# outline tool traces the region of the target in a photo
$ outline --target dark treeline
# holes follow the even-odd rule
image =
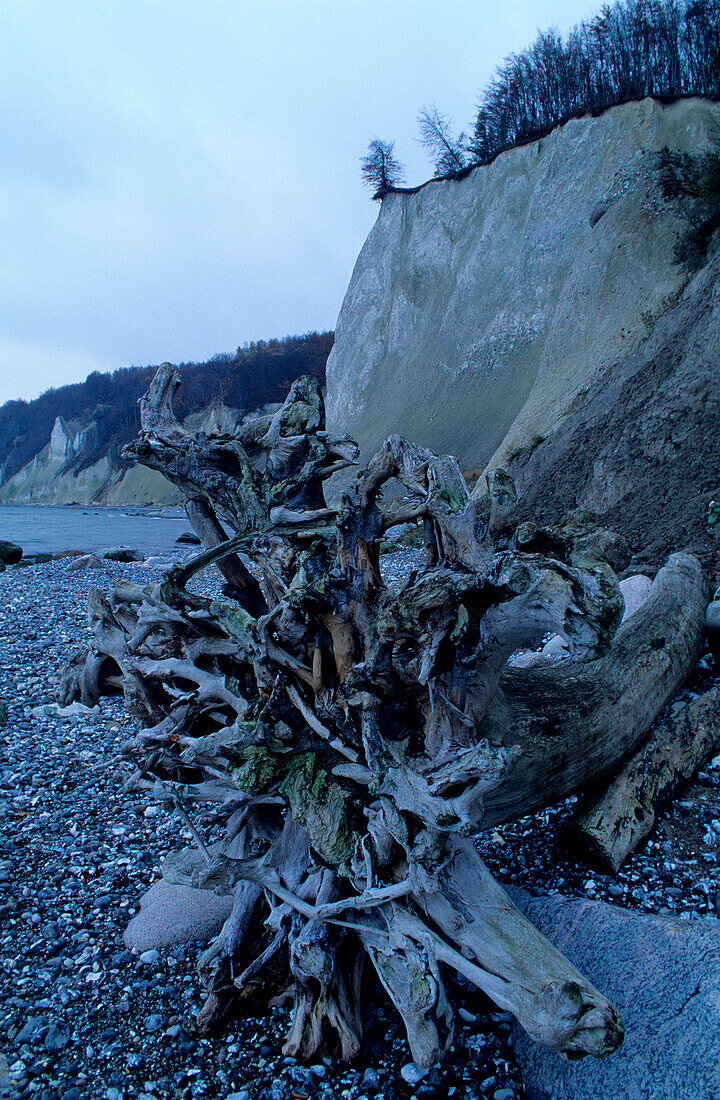
[[[57,416],[86,424],[95,421],[92,450],[77,459],[78,471],[109,452],[117,459],[122,446],[137,434],[139,426],[138,399],[148,387],[156,366],[123,368],[107,374],[92,372],[84,382],[49,390],[33,401],[13,400],[0,407],[0,468],[3,483],[29,461],[47,444]],[[325,384],[325,364],[333,343],[333,332],[310,332],[303,335],[254,342],[240,346],[234,354],[219,354],[204,362],[180,363],[183,383],[176,400],[176,412],[180,419],[207,406],[212,400],[222,400],[226,405],[248,412],[267,404],[284,400],[292,381],[301,374],[309,374]]]
[[[720,97],[720,0],[628,0],[604,8],[596,17],[577,26],[565,39],[554,30],[540,33],[531,48],[507,58],[481,98],[469,153],[476,162],[488,162],[501,150],[541,134],[575,115],[650,96],[669,99],[690,95]]]

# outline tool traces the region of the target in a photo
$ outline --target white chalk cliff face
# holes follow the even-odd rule
[[[437,451],[456,454],[467,469],[499,464],[545,437],[582,391],[647,338],[659,317],[677,301],[690,275],[673,260],[673,248],[683,222],[658,200],[654,154],[666,146],[677,151],[701,151],[710,147],[712,128],[720,123],[720,105],[694,98],[665,106],[650,99],[612,108],[599,117],[574,120],[536,142],[509,151],[458,181],[432,181],[414,193],[390,193],[382,202],[378,218],[360,254],[337,322],[334,348],[327,364],[329,425],[357,437],[367,458],[389,433],[398,432]]]
[[[93,453],[97,443],[97,426],[93,421],[84,428],[57,416],[48,444],[28,463],[0,487],[0,502],[58,504],[66,503],[123,505],[170,504],[181,502],[181,493],[158,472],[139,465],[128,467],[118,465],[108,453],[78,472],[72,461]],[[240,412],[215,401],[204,410],[187,417],[185,423],[188,430],[212,434],[233,433],[242,417]]]

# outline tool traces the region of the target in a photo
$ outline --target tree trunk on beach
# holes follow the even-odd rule
[[[132,783],[178,803],[190,824],[193,801],[216,801],[230,812],[225,841],[209,850],[196,829],[197,848],[171,853],[162,868],[166,879],[233,895],[233,913],[200,962],[209,995],[198,1026],[216,1026],[236,1002],[294,988],[295,1012],[285,1052],[310,1060],[333,1035],[346,1059],[361,1045],[360,989],[363,966],[370,964],[404,1020],[413,1059],[422,1067],[436,1063],[453,1040],[453,1013],[444,986],[444,968],[454,969],[513,1014],[537,1041],[572,1056],[609,1054],[622,1042],[622,1024],[614,1007],[520,914],[483,864],[471,840],[479,831],[531,812],[611,775],[639,749],[655,719],[695,664],[702,644],[707,596],[699,563],[687,554],[674,554],[656,577],[648,603],[619,629],[624,603],[607,557],[613,538],[580,512],[553,530],[517,524],[517,500],[511,479],[500,470],[490,479],[487,519],[471,499],[456,462],[391,435],[334,508],[327,507],[323,487],[330,474],[357,462],[357,445],[326,432],[321,391],[309,378],[295,382],[280,412],[246,427],[239,436],[189,436],[171,412],[178,372],[165,363],[141,403],[142,431],[124,454],[160,471],[182,489],[205,549],[151,587],[120,583],[108,598],[94,591],[89,605],[93,640],[88,656],[67,669],[61,689],[63,703],[120,688],[143,727],[127,748],[139,761]],[[396,593],[383,585],[379,546],[387,529],[406,522],[422,522],[428,563]],[[568,661],[543,671],[512,670],[506,661],[517,648],[538,645],[547,633],[560,633],[571,647]],[[223,597],[203,598],[188,589],[193,575],[216,563],[227,581]],[[394,478],[406,494],[396,512],[382,511],[382,489]]]

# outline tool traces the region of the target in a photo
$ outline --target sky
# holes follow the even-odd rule
[[[459,129],[471,130],[479,95],[502,58],[530,43],[539,29],[555,26],[565,32],[600,6],[577,0],[200,0],[0,0],[0,403],[123,366],[202,360],[252,340],[334,328],[355,260],[378,212],[360,178],[360,160],[372,138],[393,141],[410,185],[431,177],[433,168],[417,138],[417,112],[434,104]]]

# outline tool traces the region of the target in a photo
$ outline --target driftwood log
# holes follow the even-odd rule
[[[285,1052],[309,1060],[328,1042],[350,1059],[361,1046],[361,976],[369,963],[403,1018],[413,1058],[422,1067],[438,1062],[452,1040],[454,1022],[443,975],[454,969],[517,1018],[533,1038],[570,1056],[610,1054],[621,1043],[624,1029],[615,1009],[517,910],[482,862],[471,839],[478,831],[520,816],[610,774],[638,749],[656,717],[695,663],[701,645],[707,601],[700,566],[690,555],[674,554],[657,576],[649,602],[618,631],[624,603],[608,558],[613,539],[580,514],[561,530],[517,525],[517,501],[511,479],[499,471],[490,481],[487,515],[472,502],[457,463],[392,435],[334,509],[327,506],[322,488],[330,474],[357,461],[357,445],[326,433],[321,392],[308,378],[296,382],[280,412],[252,424],[238,436],[188,436],[171,412],[179,374],[166,363],[141,403],[142,431],[125,455],[161,471],[185,492],[191,520],[207,549],[170,571],[159,585],[118,584],[109,598],[95,591],[90,600],[92,647],[65,670],[59,698],[94,703],[101,692],[120,690],[143,728],[128,748],[140,761],[131,783],[175,802],[197,840],[195,848],[169,854],[162,871],[168,879],[233,895],[232,915],[200,962],[209,995],[198,1021],[200,1029],[217,1025],[235,1005],[293,989],[295,1010]],[[428,563],[395,592],[383,585],[379,544],[389,528],[422,522]],[[519,671],[506,666],[517,647],[537,645],[547,633],[560,633],[570,645],[571,659],[548,671]],[[195,800],[221,803],[228,813],[225,841],[210,848],[190,820]],[[225,575],[224,593],[211,600],[189,591],[192,576],[216,563]],[[381,509],[383,487],[394,480],[407,495],[392,514]]]
[[[615,873],[653,829],[658,813],[710,758],[720,752],[720,687],[714,686],[694,699],[676,704],[657,724],[641,748],[599,793],[586,795],[562,830],[564,845],[571,855],[585,858]]]

